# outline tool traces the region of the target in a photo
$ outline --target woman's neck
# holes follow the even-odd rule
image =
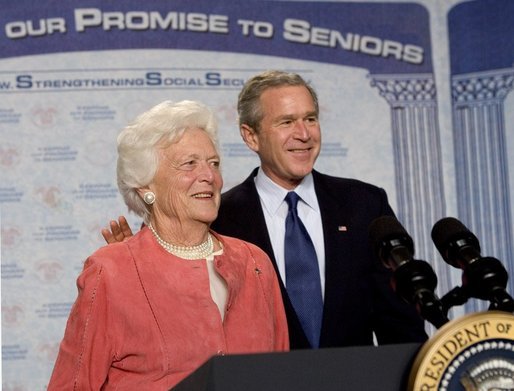
[[[170,223],[164,223],[156,219],[152,219],[150,223],[161,239],[175,246],[188,247],[200,245],[207,240],[209,231],[209,224],[198,222],[178,223],[174,223],[170,219]]]

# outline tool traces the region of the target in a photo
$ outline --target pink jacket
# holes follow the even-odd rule
[[[183,260],[168,253],[160,247],[147,227],[125,242],[102,247],[86,260],[83,271],[77,279],[78,297],[71,311],[50,382],[47,390],[166,390],[178,383],[213,355],[278,351],[286,351],[289,347],[287,325],[277,278],[268,256],[255,245],[233,238],[214,234],[223,244],[223,254],[215,258],[215,268],[228,285],[228,297],[224,323],[210,295],[208,275],[205,261]]]

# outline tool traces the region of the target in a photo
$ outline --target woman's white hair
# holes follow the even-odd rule
[[[165,101],[153,107],[140,115],[130,124],[123,129],[117,139],[118,149],[117,172],[117,181],[119,190],[129,210],[142,217],[148,225],[150,214],[150,208],[142,199],[136,190],[151,183],[157,170],[159,162],[158,148],[165,148],[172,143],[177,142],[187,129],[198,128],[204,130],[218,151],[217,128],[217,120],[211,109],[197,101],[184,100],[179,102]]]

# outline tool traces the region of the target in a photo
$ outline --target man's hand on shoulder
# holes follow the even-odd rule
[[[107,243],[110,244],[118,242],[122,242],[127,239],[134,235],[125,217],[123,216],[119,216],[118,221],[114,220],[110,221],[109,228],[105,228],[101,230],[101,233]]]

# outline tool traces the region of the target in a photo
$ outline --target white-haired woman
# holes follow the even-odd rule
[[[165,101],[142,114],[118,136],[118,186],[129,209],[142,216],[146,227],[128,240],[101,248],[88,258],[77,281],[78,295],[70,315],[48,390],[168,390],[213,355],[288,350],[287,325],[276,275],[267,255],[257,247],[241,240],[216,234],[209,227],[217,216],[222,185],[216,136],[217,126],[213,113],[205,105],[192,101],[173,102]]]

